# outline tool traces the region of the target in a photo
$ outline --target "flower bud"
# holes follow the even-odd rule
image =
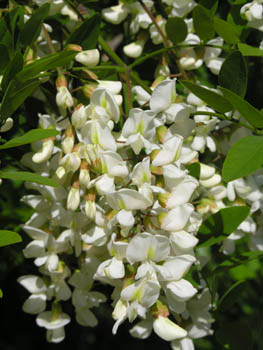
[[[102,17],[107,21],[113,24],[120,24],[127,16],[129,12],[129,8],[123,4],[121,3],[118,5],[109,7],[102,10]]]
[[[80,167],[80,172],[79,177],[80,185],[85,188],[87,188],[87,187],[90,182],[89,166],[87,161],[86,160],[82,160]]]
[[[75,60],[80,63],[81,63],[86,66],[93,67],[95,67],[99,62],[100,58],[100,54],[98,50],[97,49],[93,49],[91,50],[86,50],[79,53],[75,56]]]
[[[74,44],[68,44],[65,48],[66,51],[73,51],[80,52],[82,51],[82,47],[80,45]]]
[[[96,195],[94,191],[94,190],[90,189],[92,190],[88,190],[85,196],[86,203],[85,204],[85,213],[88,218],[93,221],[95,220],[96,214],[96,204],[95,199],[96,201]]]
[[[90,99],[91,96],[93,92],[97,87],[95,84],[86,84],[82,87],[82,91],[84,95],[84,96]]]
[[[49,139],[44,142],[43,141],[42,148],[38,152],[33,155],[32,160],[34,162],[40,164],[38,163],[43,163],[50,159],[51,155],[52,155],[54,146],[54,141],[51,139]]]
[[[71,107],[74,105],[74,101],[72,96],[67,88],[68,87],[62,86],[57,88],[58,91],[56,95],[56,102],[61,111],[62,114],[65,115],[66,109]]]
[[[71,153],[74,147],[75,139],[75,132],[73,127],[71,126],[73,125],[68,125],[65,132],[65,137],[63,141],[62,142],[62,148],[64,153],[66,154]]]
[[[80,194],[79,187],[80,185],[79,181],[75,181],[72,185],[72,186],[69,192],[67,199],[67,209],[70,210],[74,211],[79,207],[80,201]]]
[[[9,118],[6,119],[4,124],[1,126],[0,131],[1,132],[6,132],[10,130],[13,126],[13,119],[9,117]]]
[[[125,46],[124,46],[123,50],[125,54],[129,57],[133,58],[137,58],[137,57],[141,56],[142,53],[144,48],[145,41],[143,40],[138,40],[136,41],[131,43]]]
[[[221,181],[221,176],[218,174],[217,174],[213,175],[213,176],[209,178],[204,180],[200,180],[200,184],[205,187],[208,188],[214,187],[214,186],[218,185]]]

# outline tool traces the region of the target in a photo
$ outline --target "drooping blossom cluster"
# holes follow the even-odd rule
[[[61,136],[34,144],[32,153],[25,154],[21,162],[41,175],[52,177],[62,185],[58,189],[36,184],[28,184],[27,188],[36,190],[41,194],[25,196],[22,200],[34,208],[35,213],[23,228],[32,240],[23,251],[26,258],[33,258],[43,277],[34,275],[22,276],[18,281],[32,293],[23,306],[24,311],[37,315],[37,325],[47,328],[47,338],[54,343],[64,338],[64,326],[71,320],[61,309],[62,302],[71,299],[75,309],[77,322],[85,326],[94,326],[98,323],[91,309],[106,300],[106,296],[92,289],[95,280],[113,286],[113,334],[124,320],[132,321],[138,318],[138,324],[132,328],[131,334],[144,339],[154,330],[160,337],[176,344],[191,343],[191,339],[210,333],[211,316],[199,317],[199,313],[208,312],[210,305],[209,292],[200,286],[193,286],[186,276],[192,266],[200,267],[193,250],[198,242],[196,234],[201,222],[201,217],[191,202],[200,182],[189,174],[186,165],[198,160],[198,151],[192,148],[188,138],[195,128],[195,123],[190,118],[191,106],[185,103],[176,103],[175,80],[165,80],[155,88],[149,102],[149,109],[133,108],[120,131],[114,131],[120,119],[120,112],[113,93],[109,89],[98,88],[93,91],[89,106],[77,105],[70,118],[57,118],[47,115],[39,115],[39,126],[43,128],[55,128],[61,132]],[[62,91],[58,90],[57,102],[61,108],[70,108],[66,101],[61,106],[59,97]],[[48,300],[52,300],[52,308],[46,310]],[[189,326],[183,326],[186,319]],[[113,85],[116,91],[116,81]]]
[[[192,93],[180,95],[176,91],[176,80],[168,78],[171,70],[163,59],[154,76],[161,77],[159,84],[155,82],[151,95],[140,86],[132,86],[135,108],[131,108],[127,116],[123,114],[122,85],[119,81],[98,81],[88,92],[91,102],[84,106],[74,98],[64,76],[58,76],[56,101],[60,114],[39,114],[39,127],[43,129],[57,129],[61,135],[32,144],[32,151],[23,156],[21,163],[36,173],[54,179],[60,186],[56,188],[30,183],[26,185],[28,189],[39,193],[26,195],[22,200],[33,208],[35,212],[23,228],[32,240],[24,250],[25,257],[33,259],[40,273],[20,277],[19,282],[31,294],[23,306],[23,310],[36,316],[36,323],[47,330],[47,340],[56,343],[65,339],[65,327],[70,321],[70,316],[63,311],[63,302],[71,301],[75,309],[76,320],[81,326],[94,327],[99,323],[93,310],[108,298],[94,287],[98,282],[110,285],[113,291],[111,296],[114,335],[125,320],[138,322],[129,330],[132,336],[145,340],[153,331],[164,340],[170,341],[174,350],[194,350],[193,340],[213,333],[211,325],[214,321],[209,311],[212,307],[210,293],[200,273],[204,263],[194,250],[198,244],[197,232],[204,219],[222,208],[247,204],[251,209],[250,215],[221,245],[221,252],[231,254],[235,248],[235,241],[248,234],[250,250],[263,250],[263,233],[260,228],[262,204],[262,174],[258,174],[224,184],[220,172],[213,160],[208,164],[202,161],[205,152],[226,154],[233,139],[242,137],[228,125],[216,117],[215,111]],[[126,6],[121,1],[119,5],[103,10],[103,19],[114,24],[120,24],[130,14],[132,18],[130,30],[137,39],[124,47],[124,54],[134,58],[139,57],[149,36],[155,45],[162,43],[162,39],[148,15],[138,2]],[[192,19],[185,18],[189,33],[182,44],[190,46],[176,51],[180,67],[187,71],[197,69],[204,63],[214,74],[218,74],[224,58],[220,57],[221,49],[212,46],[223,46],[223,39],[219,37],[212,39],[201,54],[193,47],[200,44],[200,39],[194,32]],[[88,67],[95,67],[101,58],[98,49],[84,51],[80,49],[74,60]],[[170,16],[185,16],[194,8],[195,1],[164,1],[171,8]],[[63,1],[52,1],[51,11],[69,15],[72,27],[77,20],[77,14]],[[190,175],[189,165],[200,162],[200,177]],[[165,18],[157,17],[159,25],[165,32]],[[143,1],[150,10],[154,5],[152,1]],[[198,281],[191,279],[193,271],[197,271]],[[223,145],[222,134],[227,142]]]

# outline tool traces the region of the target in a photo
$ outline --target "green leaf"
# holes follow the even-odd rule
[[[188,168],[189,174],[190,175],[194,177],[198,180],[200,179],[200,163],[196,162],[191,164],[190,164],[186,166],[187,170]]]
[[[235,51],[228,56],[224,62],[220,70],[218,79],[219,85],[232,91],[238,95],[244,97],[246,93],[247,88],[248,74],[247,65],[245,59],[239,51]]]
[[[238,46],[238,48],[243,55],[244,56],[255,56],[262,57],[263,55],[263,49],[259,49],[259,48],[248,45],[243,43],[239,43]]]
[[[188,81],[184,81],[180,80],[180,84],[181,83],[188,89],[198,97],[205,102],[212,108],[222,113],[229,112],[227,111],[233,110],[233,108],[231,104],[222,96],[206,88],[202,87],[199,85],[192,83]]]
[[[209,40],[213,38],[215,34],[213,19],[210,13],[207,9],[200,5],[198,5],[194,8],[193,13],[193,23],[195,30],[196,33],[200,38],[201,39],[205,41]]]
[[[233,92],[225,88],[221,87],[219,87],[222,92],[223,92],[224,98],[228,100],[233,106],[251,125],[257,128],[262,128],[263,126],[263,115],[254,107],[249,103]]]
[[[3,296],[3,293],[1,289],[0,290],[0,298],[4,297]]]
[[[19,52],[17,52],[11,61],[7,66],[6,70],[1,83],[1,86],[3,90],[6,90],[10,82],[15,76],[16,74],[22,70],[24,64],[23,55]]]
[[[100,18],[99,14],[95,14],[84,20],[80,26],[71,34],[67,41],[67,44],[71,44],[69,43],[81,45],[84,50],[92,49],[96,48],[97,43],[99,34],[100,32]]]
[[[0,73],[1,73],[5,70],[7,66],[10,61],[9,53],[8,50],[7,46],[6,46],[2,44],[0,44],[0,51],[1,55],[0,66]]]
[[[202,224],[199,229],[198,234],[205,235],[219,236],[222,235],[227,236],[236,230],[239,225],[244,221],[250,212],[250,208],[246,206],[236,206],[224,208],[212,215],[207,218]]]
[[[17,83],[13,80],[12,80],[7,89],[3,98],[0,111],[0,118],[1,120],[5,120],[13,114],[16,110],[16,109],[20,107],[26,99],[28,97],[32,94],[35,89],[39,86],[41,82],[37,80],[32,81],[28,82],[17,88]]]
[[[199,5],[201,5],[208,9],[212,15],[215,15],[216,12],[218,7],[218,0],[200,0],[199,3]]]
[[[188,33],[187,25],[186,24],[184,20],[180,17],[169,17],[167,21],[165,27],[167,36],[169,40],[171,40],[174,45],[183,41],[184,41]]]
[[[1,44],[3,44],[7,46],[10,52],[14,50],[16,45],[16,40],[20,30],[21,30],[24,24],[24,11],[22,7],[17,5],[14,9],[7,13],[5,15],[0,21],[0,32]]]
[[[29,144],[46,138],[53,137],[59,134],[58,130],[52,129],[33,129],[26,133],[22,136],[15,138],[12,139],[4,144],[0,146],[0,150],[5,149],[16,147],[26,144]]]
[[[28,172],[14,172],[4,171],[0,171],[0,178],[8,179],[12,180],[27,181],[34,182],[45,185],[53,187],[59,187],[60,185],[55,181],[51,179],[38,175],[34,173]]]
[[[37,39],[39,35],[42,28],[43,23],[48,14],[50,6],[50,4],[46,3],[37,10],[25,24],[20,34],[20,39],[21,43],[25,46],[32,46],[32,45]]]
[[[227,22],[219,18],[215,17],[214,20],[214,27],[217,34],[223,38],[226,43],[232,44],[236,44],[240,41],[238,33],[239,33],[239,28],[238,28],[233,24]]]
[[[248,175],[261,168],[263,163],[263,136],[248,136],[237,141],[233,146],[228,153],[224,162],[223,167],[222,174],[224,181],[228,182]]]
[[[0,247],[1,247],[12,244],[17,243],[22,241],[21,236],[15,232],[7,230],[0,230]]]
[[[76,51],[63,51],[58,53],[52,54],[37,60],[32,63],[28,64],[23,70],[16,75],[16,79],[21,82],[28,80],[33,78],[43,71],[46,71],[56,69],[57,67],[61,67],[68,64],[69,63],[73,60],[77,53]]]
[[[252,349],[253,344],[253,340],[251,330],[251,326],[244,321],[232,321],[228,323],[224,322],[223,326],[216,331],[216,337],[219,342],[224,346],[228,346],[228,349],[235,350],[247,350]]]

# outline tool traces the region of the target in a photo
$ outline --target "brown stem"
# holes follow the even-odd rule
[[[49,49],[52,54],[55,54],[56,52],[56,51],[53,44],[50,36],[44,24],[42,26],[43,33],[48,45]],[[57,67],[57,71],[59,75],[63,74],[62,69],[59,67]]]
[[[162,38],[165,48],[170,48],[171,46],[165,34],[160,27],[156,19],[151,12],[143,2],[142,0],[139,0],[140,4],[151,19],[157,30]],[[188,78],[187,74],[183,69],[180,64],[179,60],[176,57],[176,53],[174,49],[173,49],[170,51],[174,54],[176,63],[179,71],[185,80],[188,80]]]

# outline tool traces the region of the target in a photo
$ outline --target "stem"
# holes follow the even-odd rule
[[[198,111],[190,114],[192,115],[190,116],[199,115],[206,115],[215,116],[221,119],[229,121],[233,123],[239,123],[240,125],[245,127],[255,132],[256,130],[251,126],[249,124],[231,119],[223,114],[211,112],[206,112]]]
[[[95,71],[97,70],[99,71],[110,70],[114,70],[121,73],[125,73],[125,69],[121,67],[117,66],[109,65],[107,66],[103,66],[89,67],[87,68],[91,71]],[[86,68],[84,67],[74,67],[70,69],[74,71],[80,71]]]
[[[139,78],[136,74],[133,73],[135,72],[130,72],[130,75],[133,80],[138,84],[143,87],[143,89],[147,91],[150,94],[152,94],[152,90]]]
[[[160,27],[154,16],[152,14],[142,0],[139,0],[140,4],[151,19],[157,30],[161,36],[164,44],[165,48],[170,48],[171,46],[166,36]],[[185,80],[188,80],[188,78],[187,74],[181,66],[177,58],[176,57],[176,53],[174,49],[171,49],[172,52],[175,57],[174,58],[179,71],[181,73]]]
[[[50,36],[45,26],[43,25],[42,24],[42,28],[44,36],[48,44],[49,49],[52,54],[55,54],[56,52],[56,51],[53,44]],[[59,67],[57,67],[57,71],[59,75],[63,74],[62,69]]]
[[[98,42],[106,53],[107,53],[109,57],[111,57],[113,61],[120,66],[127,68],[125,63],[111,48],[104,40],[101,35],[98,37]]]
[[[155,18],[147,7],[143,2],[142,0],[139,0],[140,3],[143,8],[148,15],[151,19],[157,30],[160,35],[161,36],[164,43],[164,45],[166,48],[170,47],[169,41],[168,40],[164,33],[158,24],[158,23]]]
[[[132,101],[131,89],[130,72],[128,67],[127,66],[125,73],[126,86],[127,92],[127,102],[130,110],[133,106]]]
[[[204,115],[215,116],[221,119],[228,120],[226,121],[231,121],[228,117],[223,114],[213,112],[197,111],[193,113],[191,113],[192,116],[197,115]]]

